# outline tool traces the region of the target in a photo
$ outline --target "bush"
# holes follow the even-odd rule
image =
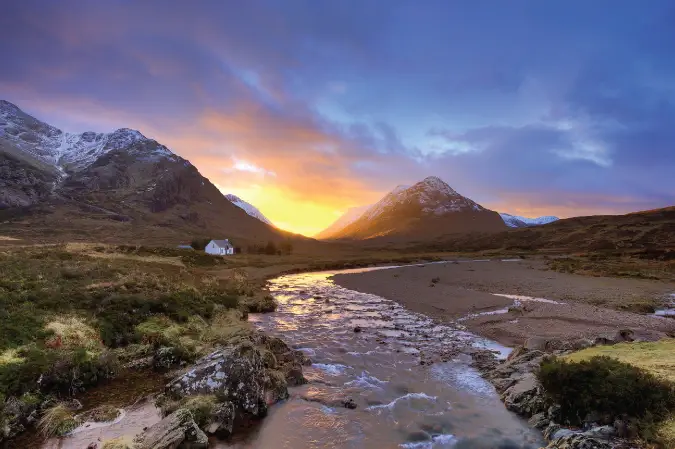
[[[538,377],[547,394],[556,403],[561,405],[561,417],[571,425],[581,425],[587,416],[600,414],[611,419],[617,417],[633,418],[641,421],[641,431],[647,429],[651,423],[663,420],[669,412],[675,410],[675,389],[672,384],[636,367],[606,356],[596,356],[588,360],[570,362],[557,358],[545,360],[539,370]]]
[[[0,365],[0,394],[16,396],[33,391],[38,390],[44,393],[53,393],[65,396],[70,396],[83,391],[86,387],[95,385],[102,381],[113,378],[119,370],[119,363],[113,355],[107,352],[91,355],[84,348],[73,351],[61,351],[31,347],[19,351],[19,355],[24,359],[23,362]]]
[[[38,427],[43,436],[48,437],[59,436],[57,437],[63,436],[75,429],[79,425],[79,421],[75,417],[73,413],[68,407],[63,404],[58,404],[45,411],[38,424]]]
[[[210,238],[194,238],[191,243],[191,247],[196,250],[204,250],[205,248],[212,239]]]

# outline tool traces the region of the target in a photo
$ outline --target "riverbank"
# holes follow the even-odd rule
[[[606,277],[595,277],[552,271],[544,259],[514,261],[472,261],[411,266],[353,274],[334,275],[334,281],[345,288],[384,297],[399,302],[411,310],[441,321],[453,321],[464,317],[462,323],[474,332],[508,346],[522,344],[531,337],[558,338],[564,340],[580,338],[612,337],[618,330],[629,329],[636,335],[645,339],[657,339],[675,332],[675,321],[631,312],[627,310],[649,310],[661,300],[666,301],[669,295],[675,292],[675,283],[655,280]],[[551,300],[546,302],[500,296],[494,294],[514,295]]]

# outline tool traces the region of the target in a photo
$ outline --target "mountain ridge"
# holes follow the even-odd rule
[[[274,226],[274,224],[256,207],[250,203],[245,201],[239,197],[233,194],[226,194],[225,197],[233,204],[245,211],[249,215],[269,225]]]
[[[544,225],[559,220],[559,218],[555,216],[543,216],[531,218],[504,213],[500,213],[500,215],[504,221],[507,226],[514,228],[520,227],[537,226]]]
[[[237,239],[252,242],[279,241],[290,237],[306,239],[278,229],[250,215],[229,200],[187,160],[173,153],[165,146],[133,129],[121,128],[110,133],[67,133],[33,117],[6,100],[0,103],[0,192],[0,217],[10,227],[14,223],[21,232],[37,236],[48,234],[61,234],[77,240],[94,231],[106,238],[152,240],[171,235],[180,240],[193,236]],[[31,228],[17,226],[26,217],[31,217]]]

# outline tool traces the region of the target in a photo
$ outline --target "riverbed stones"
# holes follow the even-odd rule
[[[135,441],[137,449],[200,449],[207,448],[208,444],[208,439],[206,435],[197,425],[194,420],[192,413],[186,409],[179,409],[137,436]]]
[[[597,439],[581,433],[576,433],[572,432],[551,441],[546,447],[546,449],[616,449],[620,447],[619,443],[615,443],[605,440]]]
[[[235,346],[218,350],[199,360],[185,372],[176,378],[167,385],[168,391],[177,396],[206,395],[213,394],[223,400],[231,401],[240,409],[255,416],[263,416],[267,410],[265,398],[265,391],[266,373],[263,359],[259,351],[248,341]]]

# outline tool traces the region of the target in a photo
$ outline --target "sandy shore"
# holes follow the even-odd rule
[[[449,321],[475,314],[473,318],[464,320],[463,324],[473,331],[506,345],[522,344],[528,337],[567,338],[610,336],[622,329],[631,329],[636,335],[648,338],[657,338],[675,332],[675,320],[615,310],[618,305],[649,301],[654,298],[664,298],[675,292],[675,283],[636,279],[592,277],[549,271],[542,260],[524,260],[517,262],[505,262],[499,261],[432,264],[333,276],[336,283],[350,289],[378,295],[401,303],[412,310],[440,320]],[[522,301],[522,307],[507,313],[484,314],[491,311],[502,310],[514,304],[514,300],[494,294],[520,295],[551,300],[559,303]]]

